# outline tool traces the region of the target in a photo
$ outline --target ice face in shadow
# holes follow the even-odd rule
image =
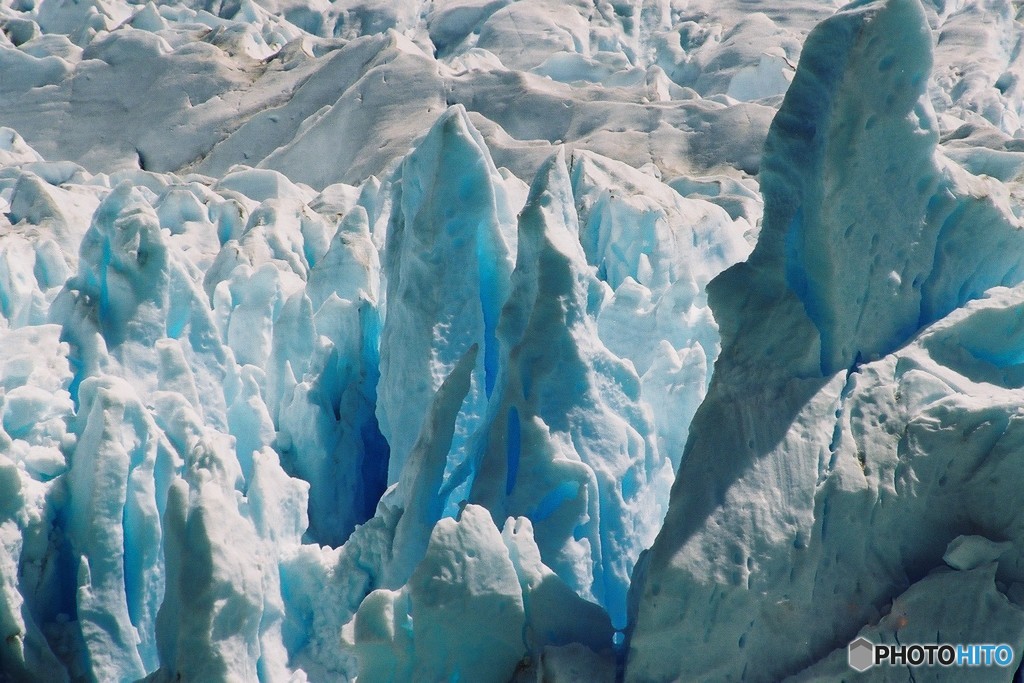
[[[278,415],[277,446],[285,451],[285,466],[292,474],[310,482],[310,527],[308,536],[320,543],[336,546],[344,542],[355,526],[370,518],[385,486],[390,448],[380,432],[374,412],[378,377],[378,348],[381,332],[379,304],[380,291],[378,255],[370,236],[367,212],[357,204],[344,216],[324,258],[311,269],[305,291],[290,298],[275,324],[274,352],[285,392]],[[295,329],[309,330],[305,340],[295,340]]]
[[[993,586],[990,574],[944,573],[946,544],[975,526],[989,539],[1021,539],[1016,513],[993,514],[971,473],[1015,470],[1003,451],[1016,439],[1014,411],[994,396],[1016,391],[1014,337],[968,322],[1019,297],[1019,290],[984,290],[1020,282],[1022,236],[1016,219],[996,193],[936,152],[935,128],[924,93],[932,42],[917,0],[851,4],[809,35],[797,74],[767,138],[761,180],[766,212],[760,239],[749,261],[727,270],[709,286],[709,298],[721,330],[723,348],[707,398],[695,415],[664,528],[636,573],[627,680],[724,679],[779,680],[822,661],[884,615],[901,604],[922,605],[961,580],[965,590],[998,591],[984,604],[965,604],[941,637],[952,642],[986,642],[997,635],[1021,647],[1016,561],[1009,550],[999,561]],[[989,628],[1004,611],[1006,631]],[[879,628],[890,635],[901,628],[892,621]]]

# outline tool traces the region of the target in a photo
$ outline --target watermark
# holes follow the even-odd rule
[[[993,666],[1010,667],[1014,660],[1014,651],[1011,645],[1003,644],[875,644],[863,637],[859,637],[848,645],[848,662],[850,667],[859,672],[863,672],[874,666],[897,666],[988,667]]]

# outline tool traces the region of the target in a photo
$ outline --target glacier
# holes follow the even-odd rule
[[[1001,468],[1012,467],[1015,401],[1002,393],[1020,388],[1014,381],[1013,323],[1022,267],[1020,223],[999,189],[983,189],[991,180],[972,177],[938,151],[939,127],[925,84],[933,53],[927,17],[918,2],[891,1],[851,5],[819,25],[807,38],[798,70],[769,132],[759,178],[765,200],[762,230],[751,259],[728,270],[709,285],[709,300],[721,328],[723,349],[708,394],[694,417],[665,526],[644,562],[635,587],[628,680],[816,680],[840,677],[846,669],[846,644],[860,634],[888,643],[960,640],[1021,643],[1024,624],[1015,567],[1015,493],[997,494]],[[960,561],[958,549],[1006,540],[1000,551]],[[989,680],[1006,680],[1006,671],[989,671]],[[686,655],[666,657],[672,646]]]
[[[977,680],[1010,680],[1024,656],[1024,537],[1018,481],[1024,357],[1023,14],[1010,0],[715,1],[383,0],[0,0],[0,656],[0,681],[799,681],[847,679],[847,643],[988,642],[1013,645],[1012,666],[970,670]],[[865,679],[963,681],[964,670],[873,668]]]

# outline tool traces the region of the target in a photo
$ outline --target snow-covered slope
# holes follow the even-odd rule
[[[842,648],[854,635],[1008,641],[1024,652],[1015,461],[1022,266],[1021,27],[1011,2],[890,0],[847,7],[819,2],[464,0],[279,0],[132,4],[122,0],[2,0],[0,7],[0,680],[205,681],[752,679],[835,677],[845,672]]]

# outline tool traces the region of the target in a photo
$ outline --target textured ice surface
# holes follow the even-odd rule
[[[834,2],[459,0],[286,0],[138,3],[121,0],[0,0],[0,654],[0,680],[78,681],[615,680],[832,679],[846,674],[844,645],[858,633],[879,641],[1005,641],[1024,651],[1017,421],[1021,387],[1022,236],[1021,27],[1013,2],[890,0],[841,8]]]
[[[706,399],[695,415],[666,521],[633,586],[636,618],[626,676],[628,680],[818,679],[843,675],[839,653],[859,633],[884,642],[1008,642],[1018,649],[1024,644],[1024,607],[1019,598],[1019,501],[1004,481],[1015,480],[1020,356],[1017,349],[1020,288],[990,287],[1020,282],[1024,233],[1000,192],[980,189],[992,181],[972,177],[937,151],[938,125],[925,89],[932,58],[932,40],[923,8],[909,0],[853,4],[817,27],[804,46],[799,69],[768,135],[760,177],[765,203],[761,237],[749,261],[728,270],[708,287],[712,308],[721,327],[723,349]],[[1006,671],[988,671],[993,681],[1006,677]]]

